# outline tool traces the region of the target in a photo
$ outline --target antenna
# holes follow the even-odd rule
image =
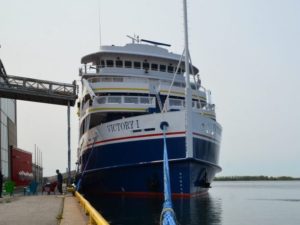
[[[186,118],[186,126],[185,124],[186,132],[186,157],[192,157],[193,147],[193,141],[192,139],[193,135],[191,131],[192,129],[192,94],[190,84],[190,65],[189,67],[190,60],[189,56],[190,56],[189,52],[188,39],[188,27],[187,4],[187,0],[183,0],[184,21],[184,30],[185,50],[185,77],[186,81],[185,96]]]
[[[135,44],[135,42],[139,43],[140,39],[139,41],[139,36],[134,35],[134,37],[130,36],[131,35],[126,35],[127,37],[131,39],[133,44]]]
[[[99,19],[98,17],[99,27],[99,50],[101,47],[101,13],[100,9],[101,1],[99,0],[98,3],[98,15]]]
[[[142,42],[151,43],[149,44],[154,44],[155,46],[159,46],[158,45],[170,47],[172,45],[169,44],[158,42],[153,41],[144,39],[141,39]]]

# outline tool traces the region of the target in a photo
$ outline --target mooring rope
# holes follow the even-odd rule
[[[78,181],[76,187],[76,191],[79,191],[81,186],[82,180],[85,174],[85,172],[89,163],[91,156],[93,153],[94,147],[97,137],[98,136],[95,136],[92,147],[91,151],[88,157],[87,161],[83,170],[81,176]]]
[[[169,166],[167,149],[166,138],[166,128],[168,127],[168,123],[164,121],[164,122],[161,123],[161,128],[163,131],[164,148],[163,157],[163,165],[164,185],[164,200],[163,207],[160,218],[160,224],[163,225],[176,225],[176,217],[173,209],[171,195],[171,189],[169,171]]]

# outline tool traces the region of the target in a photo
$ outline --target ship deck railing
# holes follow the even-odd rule
[[[89,99],[83,106],[80,114],[81,116],[85,115],[86,111],[90,109],[92,110],[96,108],[100,107],[103,109],[107,108],[112,110],[110,111],[114,111],[114,108],[119,109],[116,111],[121,111],[119,110],[123,108],[125,112],[128,109],[130,112],[130,109],[138,108],[146,110],[149,108],[155,108],[155,97],[139,96],[97,96],[92,103],[91,103]]]
[[[151,93],[150,87],[154,84],[156,85],[156,92],[158,92],[162,95],[167,95],[171,84],[171,79],[170,81],[166,80],[157,80],[153,83],[149,78],[135,77],[124,77],[113,76],[109,77],[93,77],[87,78],[88,82],[89,82],[91,87],[95,93],[100,92],[98,93],[105,92],[121,92],[144,93]],[[175,81],[172,86],[170,94],[180,97],[184,97],[185,94],[184,85],[183,83]],[[203,86],[198,90],[192,90],[192,94],[194,98],[200,99],[205,102],[207,98],[206,95],[206,90]],[[85,89],[84,92],[85,94]]]
[[[136,108],[142,109],[146,111],[147,109],[156,107],[155,102],[155,97],[139,96],[97,96],[92,103],[90,99],[84,104],[80,113],[81,117],[85,115],[87,110],[95,111],[99,107],[101,112],[106,109],[112,111],[119,111],[123,109],[125,111],[130,111]],[[192,107],[193,111],[214,119],[215,117],[215,106],[212,104],[208,104],[202,105],[201,102],[193,100]],[[166,105],[167,111],[176,111],[185,110],[185,100],[181,99],[169,98]]]

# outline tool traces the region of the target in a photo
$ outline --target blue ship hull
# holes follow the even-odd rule
[[[163,166],[162,162],[163,154],[163,139],[156,139],[124,142],[115,144],[108,144],[88,149],[83,156],[82,161],[82,169],[88,163],[82,179],[82,192],[93,194],[109,193],[114,194],[156,195],[163,193]],[[213,142],[197,138],[193,138],[193,148],[194,158],[186,158],[185,145],[185,137],[167,138],[167,144],[170,166],[171,192],[176,195],[186,196],[200,194],[207,191],[212,180],[217,172],[221,170],[218,165],[219,145]],[[89,154],[91,154],[89,161]]]

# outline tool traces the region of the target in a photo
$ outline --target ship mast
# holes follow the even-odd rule
[[[186,80],[185,95],[186,114],[185,118],[186,122],[185,126],[186,132],[186,157],[188,158],[192,157],[193,153],[193,147],[192,126],[192,99],[190,81],[190,70],[189,55],[188,36],[188,32],[187,11],[187,0],[183,0],[184,18],[184,30],[185,50],[185,78]]]

